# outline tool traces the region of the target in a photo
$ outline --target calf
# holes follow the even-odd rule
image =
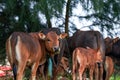
[[[99,49],[97,50],[96,50],[89,48],[86,49],[86,48],[79,47],[77,48],[73,51],[72,62],[73,63],[72,72],[73,80],[76,80],[76,73],[78,68],[79,78],[79,80],[82,80],[82,77],[83,73],[87,67],[89,70],[90,80],[93,80],[93,74],[96,62],[97,63],[101,63],[102,61],[102,57]]]
[[[35,80],[36,76],[36,71],[39,65],[41,65],[45,63],[46,59],[46,55],[53,56],[54,56],[54,54],[59,52],[59,40],[60,38],[64,38],[64,33],[59,35],[58,36],[55,32],[51,31],[46,34],[46,35],[42,33],[38,32],[39,33],[30,33],[30,34],[22,32],[15,32],[11,34],[11,35],[6,42],[6,53],[8,57],[8,59],[13,70],[14,78],[14,80],[22,80],[22,76],[26,66],[30,66],[31,68],[31,79],[34,80]]]
[[[62,57],[60,64],[60,65],[63,69],[64,70],[69,73],[71,72],[68,70],[70,70],[69,67],[69,62],[68,58],[64,57]]]
[[[71,72],[69,68],[69,62],[67,58],[66,57],[62,57],[62,58],[59,65],[58,65],[54,76],[56,80],[56,78],[59,74],[60,75],[64,76],[66,72],[69,73]],[[45,77],[45,76],[47,72],[46,66],[47,68],[49,67],[45,65],[41,65],[41,67],[40,65],[37,71],[37,80],[39,80],[39,78],[41,75],[43,80],[47,80]],[[43,74],[45,75],[42,75]]]
[[[61,74],[59,75],[64,76],[66,72],[67,74],[71,73],[70,68],[69,62],[68,58],[64,57],[62,57],[62,58],[59,65],[58,66],[56,70],[56,75],[57,75]]]

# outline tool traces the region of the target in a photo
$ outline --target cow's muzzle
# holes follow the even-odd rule
[[[71,74],[71,71],[69,67],[66,69],[65,70],[66,72],[70,74]]]
[[[61,50],[60,49],[58,46],[54,46],[53,49],[54,52],[57,53]]]

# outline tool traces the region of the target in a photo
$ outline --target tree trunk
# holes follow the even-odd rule
[[[45,15],[47,20],[46,24],[47,22],[47,27],[50,28],[52,28],[52,24],[50,20],[51,19],[50,15],[48,11],[50,11],[48,9],[48,5],[47,2],[45,8],[46,10]]]
[[[52,24],[50,20],[51,19],[47,19],[47,24],[48,28],[52,28]]]
[[[69,27],[68,29],[69,23],[69,13],[71,0],[68,0],[67,2],[66,9],[65,22],[65,33],[67,33],[68,35],[69,38],[69,30],[68,31]]]

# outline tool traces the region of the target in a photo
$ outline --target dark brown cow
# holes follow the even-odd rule
[[[104,39],[105,43],[105,47],[106,49],[105,53],[106,57],[108,55],[110,55],[110,52],[111,54],[113,44],[115,44],[119,39],[119,37],[113,38],[108,37]]]
[[[73,35],[72,37],[68,38],[68,45],[71,53],[72,52],[73,52],[74,49],[78,47],[81,47],[86,48],[86,46],[87,46],[93,49],[97,49],[100,48],[101,53],[103,61],[105,60],[105,46],[103,37],[99,31],[85,31],[77,30]],[[99,75],[94,76],[96,77],[96,80],[104,80],[102,79],[103,73],[103,68],[102,70],[103,66],[101,66],[100,71],[100,75],[98,76]],[[71,54],[72,56],[72,53]]]
[[[105,69],[106,73],[105,76],[106,74],[105,80],[110,80],[110,78],[112,75],[114,71],[114,64],[112,58],[108,56],[106,56],[105,65]]]
[[[57,35],[55,32],[51,31],[45,35],[42,33],[29,33],[31,34],[20,32],[15,32],[12,34],[11,35],[8,39],[6,43],[6,51],[8,58],[9,61],[12,68],[13,68],[14,78],[16,80],[16,79],[18,80],[22,80],[22,76],[26,66],[31,66],[31,79],[34,80],[35,80],[36,76],[36,71],[39,65],[43,65],[41,64],[45,63],[46,59],[46,54],[49,53],[48,55],[52,56],[53,57],[55,53],[59,52],[59,39],[62,38],[63,38],[67,35],[63,33],[64,34]]]
[[[86,46],[87,46],[93,49],[98,49],[99,46],[100,48],[100,50],[104,60],[105,56],[105,46],[103,37],[99,31],[85,31],[77,30],[73,35],[72,37],[68,38],[68,43],[70,44],[68,44],[71,51],[69,52],[73,52],[73,50],[77,47],[82,47],[86,48]]]
[[[106,61],[109,61],[107,67],[108,65],[108,68],[105,67],[104,74],[105,74],[104,79],[105,80],[109,80],[109,79],[112,74],[112,73],[113,69],[112,71],[114,65],[113,64],[114,61],[114,64],[120,66],[119,62],[120,63],[119,61],[120,59],[119,55],[120,56],[119,52],[120,54],[120,49],[119,51],[120,47],[120,41],[119,37],[113,38],[108,37],[104,39],[105,41],[106,52],[106,56],[110,57],[111,59],[112,57],[112,60],[110,59]],[[106,64],[105,65],[106,67]],[[110,66],[111,67],[109,67],[109,66]],[[111,69],[111,70],[110,71],[110,69]]]
[[[73,66],[72,70],[73,80],[76,80],[76,75],[78,71],[79,79],[79,80],[83,80],[82,75],[83,77],[83,73],[84,73],[86,68],[90,69],[89,70],[89,72],[90,80],[93,80],[93,74],[95,67],[96,64],[99,63],[103,62],[102,59],[101,53],[100,50],[96,50],[89,48],[86,49],[86,48],[79,47],[77,48],[73,51],[73,56],[72,60]]]
[[[106,44],[106,53],[108,56],[111,56],[116,58],[120,58],[120,39],[118,37],[111,39],[111,42],[108,41],[105,42],[108,43],[108,44]],[[109,49],[109,52],[107,51],[107,49]],[[108,44],[110,44],[109,46]],[[108,43],[109,42],[109,43]]]

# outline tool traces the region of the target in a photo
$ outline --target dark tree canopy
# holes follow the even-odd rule
[[[120,4],[119,6],[120,2],[119,0],[86,0],[88,1],[84,0],[80,0],[80,1],[83,6],[83,8],[89,12],[89,11],[93,10],[93,13],[85,16],[80,16],[79,18],[94,19],[93,22],[94,23],[90,26],[100,26],[99,28],[103,31],[104,29],[108,31],[111,29],[112,30],[116,28],[116,27],[119,28],[120,26]]]
[[[92,12],[92,13],[85,16],[77,16],[80,20],[83,19],[91,20],[94,23],[90,26],[96,27],[97,25],[102,30],[106,29],[104,30],[110,31],[108,30],[113,30],[120,27],[120,1],[118,0],[66,0],[68,1],[64,0],[0,0],[0,60],[6,59],[5,58],[5,44],[6,40],[12,32],[17,31],[30,32],[34,32],[39,31],[44,28],[48,28],[53,27],[53,25],[52,18],[56,18],[59,25],[57,27],[62,27],[67,33],[70,32],[71,29],[74,30],[76,29],[75,24],[69,20],[73,15],[72,11],[78,4],[79,3],[82,5],[83,9],[89,13],[91,10]],[[40,18],[40,15],[44,15],[45,18]],[[60,24],[60,21],[62,21],[62,24]],[[45,23],[42,22],[44,19]],[[70,24],[72,25],[69,25]]]

